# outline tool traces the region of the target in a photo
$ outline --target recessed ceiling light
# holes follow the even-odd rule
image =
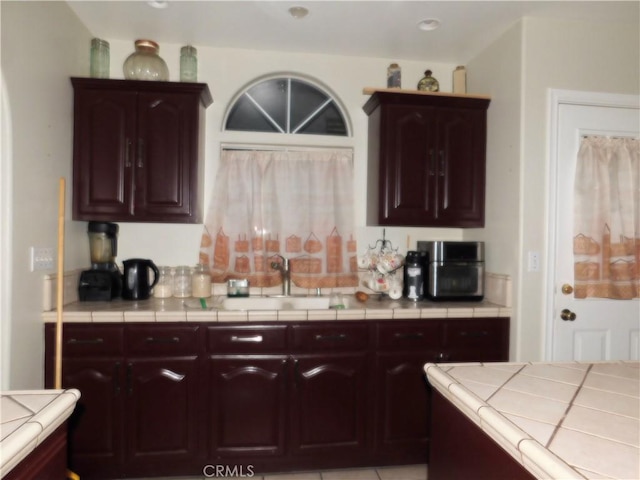
[[[301,19],[307,16],[309,12],[310,11],[306,8],[301,6],[294,6],[288,9],[291,16],[296,19]]]
[[[154,8],[160,9],[164,9],[168,7],[169,2],[166,0],[154,0],[146,2],[148,5]]]
[[[441,24],[440,20],[432,18],[428,18],[421,21],[417,24],[417,26],[420,30],[425,31],[429,31],[437,29]]]

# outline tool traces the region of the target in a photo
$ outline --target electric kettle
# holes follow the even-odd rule
[[[124,270],[123,279],[122,298],[129,300],[141,300],[149,298],[151,290],[159,280],[159,271],[156,265],[150,259],[129,259],[123,261]],[[153,271],[154,275],[153,282],[149,282],[149,268]]]

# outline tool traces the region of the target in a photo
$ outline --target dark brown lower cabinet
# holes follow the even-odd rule
[[[433,394],[431,459],[429,463],[429,480],[454,480],[463,479],[486,480],[533,480],[535,477],[451,403],[435,390]]]
[[[209,374],[208,429],[210,438],[209,459],[217,461],[225,460],[233,463],[233,459],[266,457],[277,458],[285,453],[285,431],[287,423],[287,387],[288,361],[286,356],[278,355],[224,355],[209,358]]]
[[[26,457],[9,472],[2,476],[3,480],[58,480],[66,478],[67,466],[67,457],[66,453],[67,449],[67,424],[65,422],[52,433],[41,443]]]
[[[291,394],[291,453],[295,456],[311,458],[333,458],[336,464],[340,464],[342,459],[363,457],[366,450],[368,385],[367,374],[368,370],[367,359],[364,353],[344,353],[335,354],[297,355],[293,357],[293,386]]]
[[[161,324],[65,324],[63,339],[63,388],[78,388],[82,395],[69,423],[69,466],[85,480],[124,477],[157,477],[177,475],[202,475],[205,466],[226,466],[239,472],[261,472],[419,463],[429,461],[431,392],[423,370],[424,363],[442,361],[508,361],[509,318],[502,318],[443,319],[310,322],[193,323],[165,322]],[[46,386],[53,384],[54,324],[46,324]]]

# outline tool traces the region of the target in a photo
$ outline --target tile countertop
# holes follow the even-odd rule
[[[454,318],[491,317],[511,317],[511,308],[502,306],[485,301],[479,302],[440,302],[426,301],[414,302],[403,299],[395,301],[386,298],[382,300],[373,297],[363,303],[356,301],[353,295],[346,295],[349,308],[338,310],[329,309],[317,310],[224,310],[213,308],[204,311],[196,298],[170,298],[164,299],[152,298],[140,301],[131,301],[116,299],[110,302],[75,302],[65,306],[63,313],[63,322],[128,322],[195,321],[199,322],[254,321],[346,320]],[[57,312],[52,310],[43,312],[43,321],[48,322],[56,322]],[[212,297],[207,300],[207,305],[217,305],[221,297]]]
[[[536,477],[540,478],[585,479],[640,479],[640,362],[577,363],[534,363],[426,364],[424,368],[429,381],[438,391]]]
[[[16,466],[64,422],[71,415],[80,396],[79,390],[74,389],[60,390],[6,391],[0,393],[0,477],[3,477]]]

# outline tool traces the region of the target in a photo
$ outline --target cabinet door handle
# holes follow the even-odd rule
[[[128,138],[126,138],[125,141],[125,167],[129,169],[132,165],[130,159],[130,153],[132,141]]]
[[[232,342],[248,342],[259,343],[263,341],[263,339],[262,335],[246,336],[238,336],[234,335],[230,338]]]
[[[315,340],[320,341],[342,341],[347,339],[347,335],[343,333],[339,333],[341,334],[319,334],[315,335]]]
[[[119,395],[121,390],[120,383],[120,369],[121,365],[120,362],[116,362],[114,366],[114,396],[115,396]]]
[[[67,342],[68,345],[90,345],[101,344],[104,342],[103,338],[99,337],[95,338],[89,339],[82,339],[70,338]]]
[[[137,167],[139,168],[143,168],[144,164],[145,146],[143,138],[139,138],[138,141],[138,152]]]
[[[462,337],[466,337],[475,338],[485,337],[489,335],[489,332],[485,330],[480,330],[482,331],[461,331],[459,335]]]
[[[440,160],[439,171],[439,176],[441,177],[445,177],[445,163],[446,165],[445,159],[445,155],[444,150],[440,150],[439,153]]]
[[[414,332],[404,333],[396,332],[394,335],[395,338],[400,339],[420,339],[424,337],[424,334],[421,332]]]
[[[132,365],[130,362],[127,366],[126,377],[126,386],[128,395],[132,395],[133,391],[132,376]]]
[[[147,337],[145,340],[146,343],[164,344],[169,343],[179,343],[181,338],[173,336],[175,337],[158,338],[154,337]]]
[[[299,361],[300,360],[296,359],[294,361],[294,371],[293,375],[294,381],[294,386],[296,386],[297,387],[299,383]]]
[[[430,149],[429,150],[429,176],[434,176],[435,174],[435,153],[433,148],[432,148]]]

